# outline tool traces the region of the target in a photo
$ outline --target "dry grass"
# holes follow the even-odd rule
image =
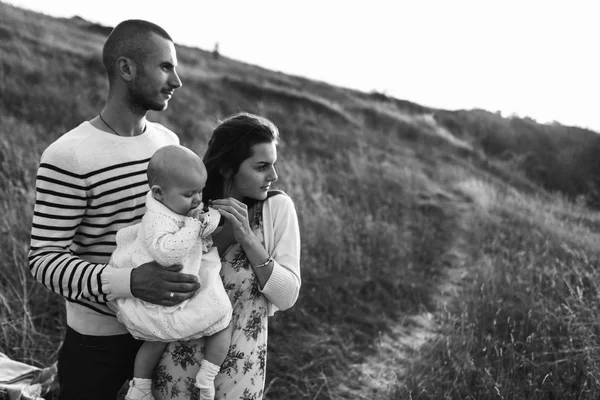
[[[600,394],[599,375],[598,316],[599,274],[596,268],[599,252],[590,243],[598,243],[598,234],[586,228],[585,224],[574,222],[588,219],[590,213],[558,196],[549,201],[504,191],[480,179],[471,178],[457,183],[458,187],[469,195],[478,206],[477,219],[473,227],[477,232],[478,259],[469,268],[473,281],[463,287],[462,296],[454,300],[438,317],[441,335],[429,344],[413,362],[407,384],[394,394],[400,398],[433,399],[596,399]],[[563,219],[555,217],[559,211]],[[572,218],[565,222],[565,214]]]
[[[419,312],[432,296],[431,282],[435,281],[444,267],[443,256],[451,246],[455,214],[429,192],[440,190],[436,182],[428,177],[427,166],[402,140],[402,134],[390,134],[397,126],[384,124],[376,131],[353,120],[347,104],[365,103],[352,92],[313,82],[304,82],[292,77],[283,79],[277,74],[224,59],[215,64],[208,53],[189,48],[190,55],[181,57],[184,85],[166,112],[151,116],[179,133],[183,143],[202,154],[212,126],[220,118],[241,109],[261,113],[273,120],[281,130],[280,184],[296,201],[301,224],[303,283],[300,299],[294,308],[271,319],[267,398],[305,399],[340,398],[357,392],[350,384],[350,373],[366,360],[377,358],[380,339],[393,335],[396,322]],[[102,103],[105,87],[95,48],[98,36],[77,34],[68,52],[48,39],[60,33],[45,35],[45,29],[53,30],[54,24],[36,26],[44,42],[11,33],[8,40],[0,44],[13,58],[2,60],[3,71],[10,70],[12,80],[1,82],[4,101],[0,101],[0,121],[6,129],[2,137],[0,212],[4,215],[0,274],[2,331],[0,350],[13,358],[41,366],[54,362],[64,328],[63,300],[32,280],[26,260],[33,203],[35,173],[41,152],[54,139],[83,120],[93,117]],[[64,33],[85,25],[80,21],[62,21]],[[60,96],[66,85],[83,89],[85,93]],[[8,20],[1,28],[12,33],[20,22]],[[29,62],[33,53],[42,59],[37,65]],[[28,24],[36,20],[25,15]]]
[[[599,394],[597,359],[597,247],[600,222],[592,212],[559,196],[549,196],[505,163],[486,159],[467,134],[458,137],[431,118],[431,110],[380,95],[370,95],[273,72],[224,58],[214,61],[209,52],[179,47],[183,85],[166,112],[151,116],[177,132],[184,143],[201,154],[216,120],[241,109],[270,117],[281,130],[279,185],[296,201],[301,227],[303,288],[296,306],[271,318],[266,399],[593,399]],[[0,3],[0,37],[0,52],[10,55],[0,60],[0,83],[0,212],[3,216],[0,228],[0,351],[16,359],[43,367],[55,361],[64,328],[63,300],[32,280],[26,260],[33,203],[35,170],[42,150],[56,137],[99,112],[106,87],[96,52],[103,36],[80,20],[37,23],[36,16]],[[22,35],[18,28],[24,23],[38,34]],[[64,97],[65,87],[80,89]],[[68,48],[58,42],[68,34]]]

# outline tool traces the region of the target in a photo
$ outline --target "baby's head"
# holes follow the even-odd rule
[[[185,215],[192,209],[196,208],[201,202],[203,189],[206,183],[207,174],[206,169],[200,157],[188,148],[178,145],[170,145],[161,148],[155,152],[150,161],[147,169],[148,183],[155,199],[177,214]]]

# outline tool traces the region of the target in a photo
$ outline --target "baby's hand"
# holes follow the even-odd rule
[[[203,213],[202,208],[203,207],[199,206],[194,209],[190,210],[187,215],[187,216],[195,219],[201,222]]]

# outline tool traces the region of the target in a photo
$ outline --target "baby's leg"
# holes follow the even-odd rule
[[[168,343],[160,342],[151,342],[147,341],[142,344],[136,356],[134,367],[134,377],[130,383],[130,387],[125,397],[126,400],[155,400],[151,393],[151,379],[153,371],[165,350]]]
[[[201,364],[200,369],[196,377],[196,381],[195,386],[200,388],[200,400],[213,400],[215,395],[214,380],[220,369],[221,364],[223,363],[228,352],[231,340],[232,328],[232,324],[229,324],[225,329],[211,336],[206,338],[204,354],[204,358]]]
[[[230,323],[226,328],[213,335],[206,338],[206,341],[204,353],[204,359],[220,367],[227,355],[231,341],[232,331],[232,324]]]
[[[134,367],[134,377],[150,379],[154,370],[165,350],[168,344],[164,342],[154,342],[146,341],[141,346],[136,356]]]

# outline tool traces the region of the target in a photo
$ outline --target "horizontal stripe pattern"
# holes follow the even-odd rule
[[[145,174],[148,159],[144,159],[142,163],[131,163],[102,171],[98,175],[86,173],[85,177],[66,174],[59,168],[43,162],[38,171],[36,201],[32,225],[30,266],[36,279],[49,288],[72,301],[81,304],[83,300],[103,304],[107,303],[106,294],[101,294],[101,283],[97,274],[109,260],[116,245],[115,239],[118,229],[140,221],[145,209],[144,205],[145,195],[148,189]],[[131,178],[142,174],[145,178],[130,184]],[[109,179],[105,179],[107,172],[112,175]],[[48,247],[52,247],[53,251],[48,252]],[[110,312],[101,308],[103,313]]]
[[[85,123],[62,137],[48,148],[42,157],[36,180],[36,199],[33,216],[29,257],[30,270],[35,279],[51,290],[63,296],[70,302],[82,305],[100,314],[115,315],[107,306],[107,293],[103,292],[101,274],[116,246],[116,233],[120,229],[140,221],[145,210],[145,198],[148,188],[146,173],[147,164],[154,151],[163,145],[178,143],[177,136],[154,123],[150,126],[155,129],[143,138],[113,138]]]

